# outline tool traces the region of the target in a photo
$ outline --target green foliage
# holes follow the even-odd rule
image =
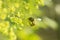
[[[5,40],[6,39],[6,40],[41,40],[40,37],[34,33],[35,30],[39,29],[41,26],[42,28],[46,28],[46,26],[45,23],[42,21],[37,20],[37,18],[43,15],[40,9],[39,9],[39,6],[42,6],[42,7],[46,4],[44,4],[44,0],[0,0],[0,33],[2,33],[2,35],[7,36],[6,38],[3,37],[4,39],[2,39],[2,40]],[[30,23],[32,24],[32,22],[29,21],[29,19],[28,19],[29,17],[33,17],[34,20],[33,23],[36,25],[31,26]],[[1,40],[1,39],[0,39]]]

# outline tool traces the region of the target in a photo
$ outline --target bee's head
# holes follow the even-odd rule
[[[33,22],[34,20],[34,18],[32,17],[27,18],[29,19],[29,21]]]

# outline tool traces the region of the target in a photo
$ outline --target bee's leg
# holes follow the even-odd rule
[[[33,21],[31,24],[31,26],[34,26],[35,25]]]

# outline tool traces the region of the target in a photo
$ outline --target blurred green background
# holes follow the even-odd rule
[[[0,0],[0,40],[60,40],[60,0]]]

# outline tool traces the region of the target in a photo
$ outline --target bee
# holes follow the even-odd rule
[[[33,17],[29,17],[28,20],[30,21],[30,25],[33,26],[35,25],[34,20],[34,18]]]

